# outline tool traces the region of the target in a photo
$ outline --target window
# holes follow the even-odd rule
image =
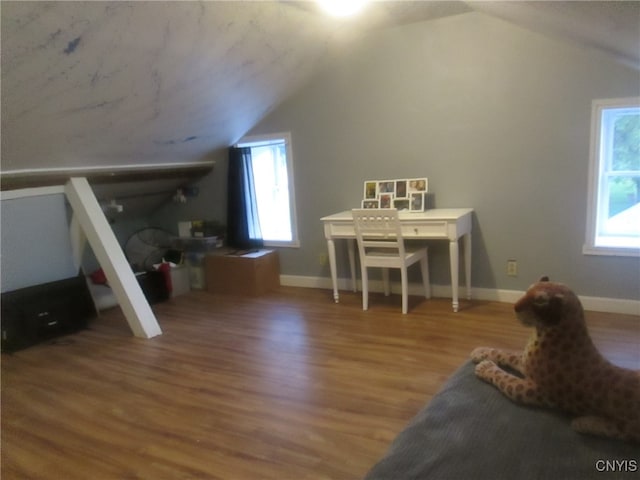
[[[291,139],[289,133],[246,137],[237,142],[237,147],[251,147],[251,160],[256,192],[259,222],[265,246],[299,246],[296,221],[293,176],[293,160],[291,150]]]
[[[640,98],[601,100],[593,100],[592,111],[591,154],[589,196],[587,223],[587,238],[583,253],[594,254],[640,256]]]

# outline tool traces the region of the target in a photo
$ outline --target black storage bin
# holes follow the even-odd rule
[[[168,288],[167,281],[164,273],[159,271],[150,271],[148,272],[136,274],[137,279],[143,293],[149,304],[153,304],[167,300],[170,295]]]
[[[1,347],[3,352],[9,352],[21,349],[52,338],[77,331],[87,327],[89,319],[95,316],[96,311],[84,276],[75,277],[3,293],[1,297]]]

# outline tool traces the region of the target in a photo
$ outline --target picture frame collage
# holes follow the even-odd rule
[[[426,196],[428,192],[428,178],[413,178],[411,179],[379,180],[368,180],[364,182],[364,190],[363,199],[361,205],[362,208],[395,208],[398,210],[407,210],[413,212],[422,212],[427,208],[426,201]]]

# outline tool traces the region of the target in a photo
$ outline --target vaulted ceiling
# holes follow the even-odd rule
[[[208,165],[216,152],[235,142],[256,123],[308,80],[321,65],[336,55],[345,55],[358,39],[378,29],[477,10],[540,32],[602,50],[637,69],[640,65],[640,2],[510,2],[412,1],[374,2],[359,19],[338,21],[321,13],[313,3],[276,1],[178,2],[1,2],[2,77],[2,177],[19,177],[39,172],[105,170],[183,165]]]

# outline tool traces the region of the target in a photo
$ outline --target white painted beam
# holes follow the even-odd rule
[[[71,178],[65,187],[65,192],[73,210],[75,217],[101,266],[135,337],[150,338],[162,333],[157,321],[113,232],[86,178]]]
[[[73,258],[74,265],[77,271],[80,271],[84,252],[86,246],[87,240],[86,236],[76,214],[73,214],[70,226],[70,236]]]
[[[9,200],[32,197],[39,197],[49,195],[64,194],[64,186],[59,186],[39,187],[10,190],[0,191],[0,200]]]

